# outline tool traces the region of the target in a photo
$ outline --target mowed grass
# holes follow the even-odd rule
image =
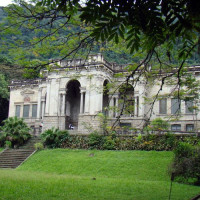
[[[170,181],[167,171],[168,166],[173,157],[172,152],[138,151],[103,151],[81,150],[74,150],[57,149],[53,150],[47,150],[39,151],[20,167],[14,170],[0,170],[0,200],[67,200],[91,200],[95,199],[116,200],[167,200],[169,195]],[[200,187],[183,184],[173,183],[172,194],[172,200],[186,200],[196,195],[200,192]]]

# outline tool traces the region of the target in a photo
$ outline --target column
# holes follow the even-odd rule
[[[113,95],[110,95],[109,98],[109,114],[108,115],[109,117],[113,117],[114,109],[114,100]]]
[[[134,117],[137,116],[138,116],[138,112],[137,99],[139,97],[135,96],[134,99]]]
[[[84,113],[85,109],[85,100],[86,94],[85,96],[86,92],[86,88],[84,87],[80,87],[80,92],[81,96],[80,101],[80,113]]]
[[[47,114],[48,116],[49,112],[50,98],[50,82],[47,86],[47,90],[46,103],[45,114]]]
[[[61,114],[61,94],[59,92],[58,97],[58,106],[57,104],[58,108],[57,106],[58,112],[58,116],[62,115]]]
[[[117,117],[118,116],[119,104],[118,100],[119,98],[119,94],[114,94],[113,96],[113,100],[115,97],[115,103],[114,107],[115,105],[114,110],[115,116],[113,117]]]
[[[62,108],[61,112],[62,116],[65,116],[65,108],[66,110],[65,103],[65,97],[66,97],[65,93],[62,93]]]
[[[84,112],[83,111],[83,91],[81,91],[80,105],[80,113]]]
[[[99,100],[99,109],[98,109],[101,113],[103,110],[103,85],[101,89],[100,87]]]
[[[37,118],[40,119],[41,117],[41,111],[40,113],[41,109],[41,100],[42,92],[42,88],[39,88],[38,95],[38,101],[37,105],[38,103],[37,110]]]
[[[42,99],[42,110],[41,115],[42,119],[43,119],[45,112],[45,99]]]
[[[136,110],[137,108],[136,113],[137,118],[139,115],[139,96],[137,96],[135,104],[136,104]]]
[[[181,100],[180,105],[180,110],[181,114],[185,114],[186,112],[186,106],[185,101]]]
[[[167,115],[171,115],[171,98],[167,98]]]
[[[90,91],[87,90],[85,93],[85,113],[89,113],[90,111]]]
[[[116,100],[116,113],[115,117],[119,116],[118,115],[119,105],[118,99],[119,101],[119,97],[117,95]]]

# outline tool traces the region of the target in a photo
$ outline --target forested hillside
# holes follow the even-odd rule
[[[46,30],[42,30],[28,29],[21,27],[21,30],[19,31],[13,28],[7,30],[1,33],[0,46],[0,56],[5,58],[11,61],[16,63],[18,59],[21,59],[21,53],[19,48],[17,53],[15,50],[13,52],[13,47],[18,45],[18,47],[23,47],[28,48],[26,47],[33,45],[34,39],[44,37],[47,32]],[[60,42],[55,41],[61,38],[66,38],[69,33],[74,32],[74,33],[79,32],[81,28],[79,26],[71,28],[73,29],[71,30],[64,28],[59,30],[51,40],[43,43],[41,42],[37,44],[34,50],[26,51],[24,57],[25,55],[27,60],[47,61],[50,59],[57,59],[62,57],[64,53],[60,46]],[[122,64],[131,63],[133,57],[127,52],[125,47],[116,46],[114,47],[110,44],[97,44],[90,50],[90,54],[99,53],[97,52],[102,52],[105,57],[108,61]],[[9,19],[6,18],[6,13],[1,6],[0,11],[0,24],[4,23],[4,27],[9,26]],[[82,50],[82,54],[89,52]],[[58,44],[56,48],[56,43]],[[62,20],[59,22],[62,23]],[[51,44],[48,43],[51,42]],[[51,48],[48,47],[51,46]]]
[[[78,38],[78,36],[71,39],[72,40],[67,40],[70,34],[75,34],[82,31],[89,27],[83,27],[81,23],[76,22],[76,26],[68,26],[68,27],[63,26],[62,19],[56,23],[52,29],[58,28],[55,34],[50,37],[43,39],[48,34],[48,30],[39,28],[37,29],[32,28],[25,20],[24,26],[18,27],[12,27],[1,32],[0,47],[0,63],[2,63],[1,60],[7,60],[9,65],[17,65],[28,68],[34,67],[36,65],[42,64],[50,59],[56,59],[63,58],[67,52],[68,48],[72,48],[72,47]],[[74,56],[78,57],[89,53],[91,54],[101,52],[104,56],[109,62],[115,62],[120,64],[124,64],[133,62],[138,62],[143,58],[140,56],[130,55],[130,54],[122,40],[118,45],[110,42],[98,43],[97,42],[93,44],[92,48],[85,47]],[[4,28],[9,27],[11,23],[14,19],[11,17],[6,18],[7,15],[3,8],[0,8],[0,23],[4,26],[0,28]],[[200,58],[198,50],[196,50],[187,61],[188,65],[198,65],[200,62]],[[170,61],[176,63],[176,59],[172,52],[170,56]],[[173,52],[178,51],[181,44],[177,40],[177,45]],[[33,76],[33,79],[37,74],[38,70]],[[166,50],[160,49],[161,52]],[[169,57],[167,54],[166,57]],[[64,27],[59,28],[61,26]]]

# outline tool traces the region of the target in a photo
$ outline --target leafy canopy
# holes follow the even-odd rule
[[[42,0],[37,5],[49,6],[53,10],[61,11],[69,16],[71,16],[78,11],[80,11],[80,19],[86,23],[93,26],[90,36],[94,37],[96,40],[107,41],[113,40],[118,44],[120,36],[123,40],[124,39],[131,53],[140,49],[148,52],[153,50],[162,44],[167,44],[168,56],[170,56],[170,52],[178,40],[182,45],[180,48],[179,57],[185,59],[199,42],[200,23],[200,2],[192,0],[182,0],[178,1],[174,0],[146,0],[142,1],[138,0],[132,1],[125,1],[115,0],[111,1],[103,0],[87,0],[83,2],[79,0]]]

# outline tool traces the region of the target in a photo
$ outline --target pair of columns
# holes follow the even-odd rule
[[[42,88],[39,88],[38,95],[37,111],[37,117],[38,119],[43,118],[45,111],[45,97],[42,97]]]
[[[119,101],[119,94],[114,94],[110,96],[110,107],[114,109],[110,109],[109,116],[112,117],[116,117],[120,114]],[[134,116],[139,116],[139,96],[135,96],[137,97],[134,97]]]
[[[59,98],[58,111],[58,115],[61,116],[65,116],[67,113],[67,109],[69,105],[69,104],[70,103],[66,102],[66,95],[67,91],[61,91],[59,94]],[[81,90],[80,94],[81,92],[80,105],[80,113],[84,113],[85,111],[85,101],[86,91],[85,89],[81,89]]]
[[[38,101],[37,118],[39,119],[44,116],[44,111],[47,115],[49,113],[49,109],[50,97],[49,98],[50,89],[51,88],[47,87],[47,92],[46,103],[44,96],[42,99],[42,88],[39,88],[38,97]],[[67,110],[66,110],[68,106],[66,100],[66,90],[65,92],[64,90],[59,92],[58,105],[58,116],[65,116],[67,112]],[[119,94],[114,94],[110,96],[110,104],[109,106],[113,108],[109,112],[109,116],[112,117],[117,117],[119,113],[118,106],[119,108]],[[81,97],[80,100],[80,113],[85,113],[85,109],[86,93],[86,89],[84,88],[80,88]],[[139,114],[139,96],[136,96],[135,98],[134,105],[135,107],[134,112],[134,116],[138,116]]]

